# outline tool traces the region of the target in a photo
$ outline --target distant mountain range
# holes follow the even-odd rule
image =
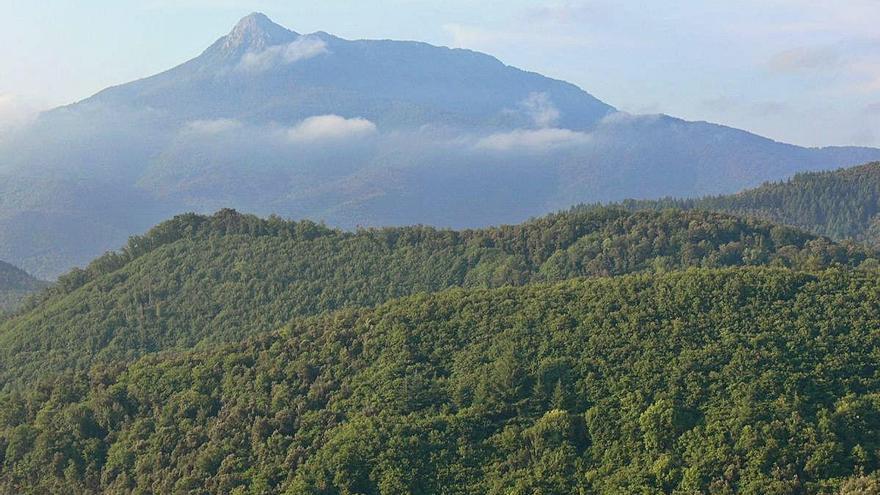
[[[510,67],[487,54],[402,41],[345,40],[323,32],[301,35],[277,25],[261,14],[252,14],[194,59],[161,74],[108,89],[78,103],[44,113],[32,127],[0,140],[0,256],[43,278],[51,278],[124,243],[125,239],[176,213],[234,207],[248,212],[323,220],[334,226],[425,224],[462,228],[515,222],[577,203],[729,193],[804,171],[835,168],[880,159],[880,150],[867,148],[806,148],[780,143],[728,127],[659,115],[637,116],[617,111],[574,85]]]

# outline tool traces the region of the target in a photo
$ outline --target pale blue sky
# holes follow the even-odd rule
[[[693,120],[707,120],[742,128],[777,139],[804,145],[855,144],[880,146],[880,4],[880,0],[742,0],[738,1],[682,0],[659,2],[616,0],[527,1],[519,0],[467,2],[458,0],[435,2],[416,0],[353,1],[205,0],[0,0],[0,122],[22,120],[34,109],[72,102],[108,86],[156,73],[196,55],[251,11],[262,11],[278,23],[301,33],[323,30],[347,38],[417,39],[435,44],[476,49],[496,56],[506,63],[573,82],[603,100],[623,110],[641,113],[661,112]]]

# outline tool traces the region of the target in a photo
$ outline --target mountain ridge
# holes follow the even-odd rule
[[[670,117],[627,115],[572,84],[513,67],[487,54],[414,42],[344,39],[325,33],[297,34],[258,16],[249,17],[192,59],[159,74],[106,89],[75,104],[51,111],[0,149],[0,209],[0,257],[48,280],[92,259],[164,219],[184,211],[207,213],[226,207],[257,214],[321,220],[338,227],[428,224],[440,227],[469,228],[519,222],[583,202],[614,202],[630,197],[698,196],[731,192],[806,170],[827,169],[880,159],[880,150],[865,148],[801,148],[731,128]],[[66,191],[58,198],[39,192],[45,189]]]
[[[560,213],[521,224],[488,229],[456,231],[419,226],[343,232],[306,221],[292,222],[275,217],[263,219],[225,209],[210,217],[187,214],[162,223],[143,236],[132,238],[127,247],[94,260],[85,270],[75,269],[0,324],[0,386],[18,387],[54,371],[87,369],[91,364],[125,362],[154,352],[174,352],[240,340],[274,329],[290,319],[343,308],[373,306],[393,298],[454,287],[495,287],[641,272],[661,272],[697,266],[716,267],[748,265],[781,266],[813,270],[834,266],[855,268],[875,264],[879,253],[854,245],[843,245],[794,229],[717,213],[696,211],[628,212],[618,208]]]
[[[628,200],[618,204],[630,210],[674,208],[692,208],[723,212],[743,216],[749,216],[776,223],[789,225],[839,240],[852,240],[875,246],[880,245],[880,162],[872,162],[857,166],[819,172],[800,173],[785,181],[766,183],[756,188],[743,191],[730,195],[699,198],[666,198],[658,200]]]

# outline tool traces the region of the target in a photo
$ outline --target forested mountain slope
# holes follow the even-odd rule
[[[833,494],[844,481],[853,495],[878,480],[858,477],[876,471],[880,452],[880,379],[876,367],[880,345],[880,280],[875,273],[836,269],[810,274],[775,268],[735,268],[578,280],[514,288],[454,290],[393,301],[375,309],[350,310],[296,321],[279,332],[202,352],[148,357],[124,368],[99,366],[20,393],[5,393],[0,400],[0,486],[4,492],[347,494],[412,493],[481,494],[664,493]]]
[[[0,315],[5,311],[14,310],[22,301],[25,297],[46,287],[48,284],[37,279],[20,269],[6,262],[0,261]]]
[[[834,264],[857,266],[875,254],[857,246],[843,246],[794,229],[702,211],[627,212],[618,208],[555,214],[519,225],[460,232],[421,227],[368,230],[351,233],[328,229],[310,222],[289,222],[276,218],[264,220],[225,209],[214,216],[184,215],[159,225],[144,236],[132,239],[124,250],[97,259],[85,270],[73,271],[16,316],[0,324],[0,385],[25,382],[46,372],[85,367],[96,361],[128,360],[152,352],[234,340],[274,329],[293,318],[348,306],[370,306],[404,295],[453,287],[492,287],[588,276],[664,270],[694,266],[773,265],[817,269]]]
[[[859,166],[831,171],[798,174],[788,181],[771,183],[733,195],[708,197],[696,199],[667,199],[656,201],[626,201],[621,204],[631,209],[697,208],[765,219],[772,222],[796,226],[800,228],[836,239],[851,239],[880,247],[880,161]]]

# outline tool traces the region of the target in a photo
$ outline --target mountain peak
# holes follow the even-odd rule
[[[223,40],[223,50],[229,52],[235,52],[258,51],[270,46],[286,43],[296,38],[298,34],[283,27],[273,22],[269,17],[262,13],[254,12],[242,18],[233,29]]]
[[[280,27],[272,21],[269,17],[262,13],[258,12],[254,12],[242,18],[241,18],[233,29],[232,33],[242,33],[263,31],[274,26]]]

